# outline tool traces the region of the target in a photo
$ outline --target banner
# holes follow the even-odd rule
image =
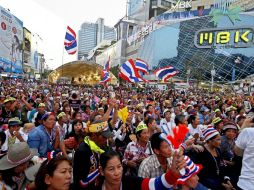
[[[0,5],[0,25],[1,23],[0,30],[0,67],[3,68],[4,72],[6,72],[19,73],[19,74],[23,73],[22,62],[23,31],[23,22],[2,7]]]
[[[30,53],[31,51],[31,32],[25,28],[24,29],[24,41],[23,46],[24,50]]]

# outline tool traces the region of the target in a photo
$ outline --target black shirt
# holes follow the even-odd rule
[[[76,151],[74,155],[73,168],[74,188],[74,189],[78,190],[85,189],[95,189],[95,181],[91,183],[89,183],[87,187],[82,187],[80,184],[80,180],[84,181],[90,173],[98,169],[99,165],[99,156],[95,153],[93,153],[88,145],[84,142],[82,142]]]

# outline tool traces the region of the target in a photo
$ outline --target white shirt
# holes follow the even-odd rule
[[[201,125],[199,125],[195,128],[193,128],[192,124],[188,124],[189,131],[190,135],[194,136],[197,132],[199,135],[199,137],[203,137],[202,130],[201,129]]]
[[[246,128],[240,133],[236,141],[236,146],[243,150],[244,150],[242,164],[241,174],[237,185],[242,189],[247,190],[253,190],[254,184],[254,145],[253,141],[254,133],[254,128]]]
[[[19,132],[24,140],[25,141],[27,142],[28,137],[28,133],[25,133],[23,130],[23,128],[20,128]]]
[[[6,130],[5,132],[6,136],[6,139],[3,145],[2,146],[1,150],[3,151],[7,151],[8,149],[8,139],[12,137],[9,131],[10,130]],[[15,140],[15,143],[19,143],[20,141],[17,137]]]
[[[161,119],[160,123],[160,127],[163,133],[166,133],[164,134],[168,135],[172,134],[172,130],[175,126],[175,125],[172,121],[171,119],[168,123],[166,120],[167,119]]]

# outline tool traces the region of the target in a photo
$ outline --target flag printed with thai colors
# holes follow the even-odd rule
[[[149,67],[147,63],[145,61],[138,58],[136,58],[135,65],[137,70],[138,70],[146,74],[150,73],[149,72]]]
[[[178,74],[179,73],[175,68],[171,66],[169,66],[159,69],[157,69],[154,73],[157,77],[165,82],[167,82],[169,78],[170,78]]]
[[[110,69],[110,56],[109,58],[105,65],[104,66],[104,70],[109,71]]]
[[[135,83],[143,81],[140,77],[138,73],[138,70],[136,69],[134,61],[131,59],[129,59],[129,60],[122,64],[120,68],[120,70],[119,77],[120,77],[125,80],[132,83]]]
[[[72,29],[68,26],[67,25],[67,29],[65,37],[64,44],[65,48],[69,55],[70,54],[75,54],[77,51],[77,47],[76,34],[73,29]]]
[[[107,70],[103,70],[102,72],[101,79],[100,83],[103,84],[105,84],[111,80],[111,78],[108,71]]]

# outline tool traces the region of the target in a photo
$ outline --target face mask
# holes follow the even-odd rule
[[[49,97],[49,100],[52,101],[53,101],[53,97]]]

